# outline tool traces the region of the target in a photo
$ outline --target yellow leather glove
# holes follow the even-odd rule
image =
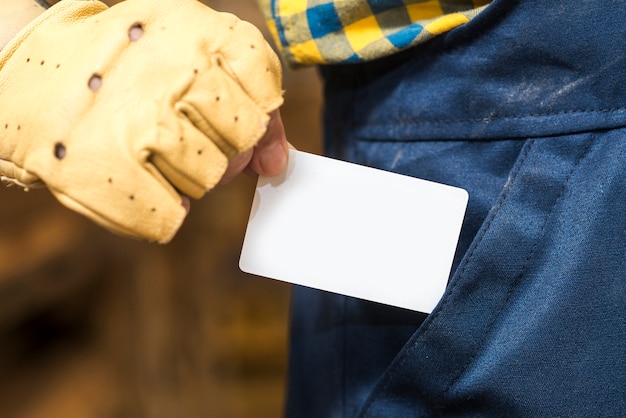
[[[282,104],[281,69],[279,60],[256,28],[230,14],[217,12],[194,0],[127,0],[109,8],[99,1],[63,0],[38,17],[0,51],[0,178],[27,188],[44,184],[65,205],[117,233],[165,243],[174,236],[186,215],[179,192],[197,199],[218,183],[227,167],[230,158],[254,146],[265,132],[270,113]]]

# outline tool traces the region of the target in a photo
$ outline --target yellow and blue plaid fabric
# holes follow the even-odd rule
[[[259,0],[273,35],[279,48],[290,66],[367,61],[389,55],[423,42],[469,21],[487,6],[490,0]]]

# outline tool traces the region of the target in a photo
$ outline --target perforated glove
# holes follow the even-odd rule
[[[265,132],[270,113],[282,104],[281,69],[279,60],[256,28],[230,14],[216,12],[195,0],[127,0],[110,8],[97,1],[64,0],[51,8],[29,25],[0,52],[0,178],[27,188],[44,184],[65,205],[117,233],[165,243],[174,236],[185,216],[180,193],[198,198],[218,183],[227,167],[230,158],[254,146]]]

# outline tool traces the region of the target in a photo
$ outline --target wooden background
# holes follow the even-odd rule
[[[193,204],[190,215],[174,240],[164,247],[115,236],[61,206],[45,189],[27,192],[15,187],[0,187],[0,418],[113,418],[280,417],[283,405],[287,354],[287,331],[290,287],[286,284],[240,273],[237,263],[256,180],[243,176],[227,186],[220,187]],[[298,149],[320,153],[320,97],[318,75],[311,69],[294,71],[285,69],[286,103],[281,110],[289,139]],[[218,10],[231,11],[264,29],[264,22],[253,0],[219,0],[205,2]]]

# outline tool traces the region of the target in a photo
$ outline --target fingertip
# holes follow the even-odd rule
[[[230,160],[229,165],[223,176],[219,183],[223,185],[229,183],[241,172],[249,165],[254,153],[253,148],[236,156]]]
[[[258,173],[267,176],[275,176],[281,173],[286,167],[288,159],[288,148],[285,141],[277,141],[272,144],[270,148],[266,149],[260,156]]]
[[[191,202],[190,204],[190,199],[189,197],[185,195],[181,195],[181,204],[185,210],[186,214],[188,214],[190,210]]]

